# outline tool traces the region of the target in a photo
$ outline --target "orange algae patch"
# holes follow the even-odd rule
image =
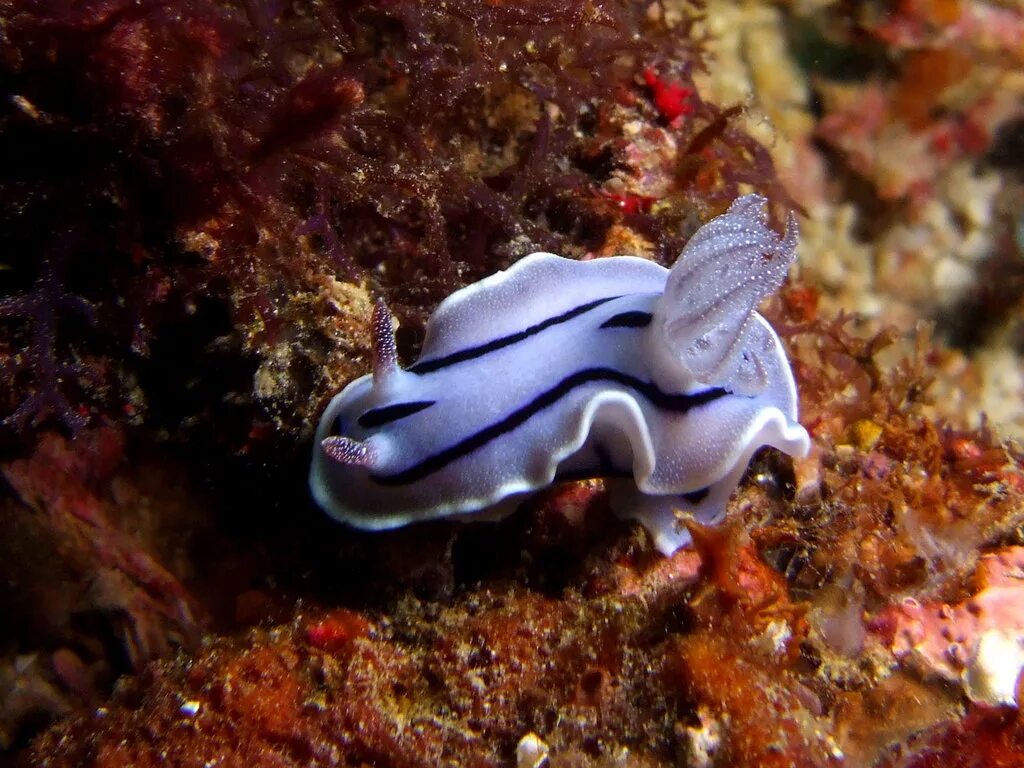
[[[827,722],[808,708],[808,702],[813,706],[814,696],[785,672],[757,659],[747,650],[716,632],[698,632],[677,643],[682,684],[686,694],[726,726],[715,764],[735,767],[792,768],[840,764],[825,735]]]
[[[900,0],[894,13],[909,17],[919,17],[938,27],[948,26],[960,20],[963,14],[963,0]]]
[[[971,72],[972,58],[965,52],[954,48],[921,50],[908,54],[903,67],[903,73],[893,95],[893,107],[897,116],[904,121],[909,128],[919,131],[935,122],[935,111],[940,105],[944,91],[967,76]]]
[[[217,764],[229,755],[233,765],[267,768],[288,765],[336,765],[343,754],[351,760],[341,764],[356,765],[383,761],[394,766],[435,766],[441,755],[441,732],[432,727],[407,731],[403,687],[414,684],[419,675],[397,647],[359,647],[351,663],[340,664],[332,655],[310,654],[292,630],[283,626],[270,632],[253,632],[238,643],[218,642],[186,662],[160,665],[108,706],[103,719],[66,722],[69,732],[94,731],[93,738],[42,745],[32,764],[50,766],[128,766]]]
[[[282,654],[265,647],[224,660],[225,666],[215,671],[209,668],[193,670],[189,675],[190,683],[202,682],[201,691],[212,707],[236,722],[244,723],[255,732],[269,738],[286,738],[294,736],[300,729],[299,721],[302,701],[300,684],[296,678],[297,657],[291,654]]]
[[[70,718],[36,743],[30,764],[43,766],[200,765],[226,756],[253,768],[290,765],[506,766],[518,741],[529,729],[542,733],[546,742],[569,754],[582,748],[592,759],[604,750],[593,734],[610,744],[629,744],[631,752],[670,758],[673,694],[660,674],[659,623],[638,610],[637,602],[554,600],[514,588],[507,593],[477,592],[450,606],[404,603],[367,635],[353,636],[369,623],[354,613],[334,611],[297,616],[291,625],[252,631],[243,639],[214,641],[191,658],[159,665],[120,690],[101,718]],[[334,652],[309,641],[345,637]]]
[[[806,606],[791,602],[785,580],[764,562],[734,522],[715,529],[689,525],[702,561],[701,574],[705,581],[689,601],[700,629],[673,642],[677,665],[672,668],[692,709],[700,716],[702,729],[688,729],[696,743],[704,740],[710,728],[715,734],[714,764],[741,766],[818,766],[834,764],[838,753],[826,735],[828,722],[822,715],[821,701],[789,669],[799,659],[799,645],[807,636]]]
[[[959,703],[949,696],[935,690],[908,675],[896,673],[868,689],[840,693],[835,706],[833,734],[846,757],[848,766],[878,766],[881,758],[890,753],[892,745],[903,744],[912,740],[914,735],[953,721],[960,715]]]
[[[764,561],[737,521],[731,521],[715,528],[690,524],[689,528],[701,561],[701,576],[705,582],[699,585],[689,602],[699,625],[724,636],[747,641],[775,660],[787,663],[796,659],[801,641],[806,637],[808,626],[805,616],[807,605],[791,601],[785,579]]]
[[[230,755],[240,765],[262,766],[281,765],[290,745],[301,742],[304,726],[301,674],[298,655],[259,645],[250,652],[226,654],[223,645],[212,653],[200,653],[187,670],[177,670],[172,666],[158,666],[147,673],[145,694],[136,682],[121,692],[125,699],[117,706],[103,710],[103,716],[95,723],[105,732],[105,738],[96,738],[68,753],[52,750],[37,758],[36,765],[90,765],[106,768],[121,766],[203,765]],[[123,704],[134,701],[136,705],[125,708]]]
[[[561,663],[551,670],[538,650],[557,648],[561,636],[566,630],[566,605],[531,595],[523,595],[512,604],[496,608],[479,617],[472,617],[456,630],[443,633],[436,641],[437,660],[448,670],[465,669],[467,674],[453,676],[451,693],[454,705],[490,730],[512,726],[504,720],[510,713],[507,707],[525,693],[564,691],[573,685],[573,673]]]
[[[972,570],[981,544],[1012,532],[1023,519],[1019,486],[1022,470],[1020,458],[998,442],[990,431],[961,432],[934,421],[927,391],[941,356],[925,329],[902,341],[892,329],[859,330],[855,319],[845,315],[832,320],[808,319],[801,288],[796,287],[767,309],[790,348],[800,392],[801,419],[816,441],[810,457],[795,463],[796,496],[800,523],[795,528],[782,518],[772,522],[754,538],[770,541],[783,533],[797,537],[807,555],[794,577],[811,585],[844,580],[852,575],[868,588],[868,604],[910,590],[931,594],[954,589]]]
[[[945,25],[952,24],[960,20],[963,13],[963,4],[962,0],[922,0],[921,6],[923,15],[924,15],[937,25]]]

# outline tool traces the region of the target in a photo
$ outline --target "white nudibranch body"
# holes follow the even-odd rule
[[[807,454],[810,437],[797,420],[797,391],[783,348],[771,325],[754,310],[760,300],[778,289],[795,257],[797,224],[791,215],[783,238],[767,227],[764,198],[747,194],[696,232],[671,270],[639,258],[624,256],[580,262],[545,253],[530,254],[506,270],[460,290],[443,301],[428,322],[420,360],[404,371],[397,365],[390,316],[382,303],[374,312],[374,372],[352,382],[330,402],[318,426],[309,482],[315,499],[331,516],[362,529],[384,529],[446,516],[494,518],[511,512],[522,496],[565,478],[610,477],[613,506],[620,515],[640,520],[666,555],[690,541],[679,512],[709,523],[720,518],[754,451],[767,444],[794,456]]]

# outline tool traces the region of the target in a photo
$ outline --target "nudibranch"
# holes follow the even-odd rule
[[[607,477],[616,513],[642,522],[660,551],[669,554],[690,540],[682,515],[707,523],[719,520],[753,453],[766,444],[794,456],[809,450],[809,436],[797,420],[797,390],[782,344],[769,323],[755,309],[760,300],[778,289],[795,257],[798,224],[790,213],[784,237],[769,229],[763,197],[745,194],[694,234],[671,270],[637,257],[623,256],[577,261],[535,252],[505,270],[462,289],[445,299],[428,321],[420,358],[406,370],[398,366],[390,314],[381,302],[373,313],[373,372],[352,382],[329,403],[318,426],[309,482],[314,498],[331,516],[362,529],[385,529],[439,517],[495,519],[511,512],[524,495],[564,479]]]

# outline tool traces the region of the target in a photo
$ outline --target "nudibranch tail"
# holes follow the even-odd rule
[[[321,446],[323,451],[330,459],[339,464],[356,467],[371,468],[375,457],[374,452],[368,444],[351,438],[339,436],[332,436],[321,440]]]
[[[375,304],[372,317],[373,370],[373,377],[376,384],[381,384],[396,371],[400,369],[398,361],[391,313],[383,299],[378,299]]]
[[[754,312],[759,302],[779,288],[796,256],[798,226],[792,214],[788,217],[786,235],[780,236],[767,225],[766,198],[751,194],[737,199],[726,212],[702,226],[689,241],[669,275],[664,297],[659,303],[659,315],[666,343],[677,351],[678,363],[697,381],[723,384],[738,394],[755,395],[768,383],[761,356],[772,348],[775,340],[767,335],[762,324],[754,321]]]

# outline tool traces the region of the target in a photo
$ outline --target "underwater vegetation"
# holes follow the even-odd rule
[[[1024,452],[1006,437],[1021,419],[1019,215],[1021,11],[1008,4],[961,0],[910,0],[898,4],[447,0],[239,2],[90,0],[63,4],[13,0],[0,6],[0,232],[0,474],[0,765],[793,766],[1014,765],[1024,752],[1019,695]],[[751,191],[770,201],[769,226],[781,234],[788,209],[803,214],[799,270],[760,310],[777,331],[793,368],[812,452],[803,458],[758,452],[718,527],[687,526],[694,545],[662,557],[642,527],[614,516],[601,481],[556,485],[500,523],[432,523],[387,533],[357,532],[323,518],[305,489],[313,428],[329,398],[370,368],[373,302],[383,297],[396,315],[399,358],[415,360],[429,315],[443,297],[540,249],[578,260],[631,253],[670,266],[698,228]]]
[[[772,183],[766,151],[730,127],[726,111],[701,101],[689,80],[700,59],[685,18],[670,26],[639,3],[462,3],[432,10],[419,4],[107,3],[80,3],[56,12],[46,4],[14,7],[5,22],[6,82],[4,220],[10,240],[5,301],[7,359],[19,376],[7,399],[20,424],[52,420],[77,430],[87,416],[115,415],[126,406],[177,431],[195,412],[165,413],[156,398],[173,399],[204,364],[203,345],[226,335],[256,370],[257,390],[203,393],[192,408],[208,408],[217,395],[257,399],[280,427],[307,430],[324,398],[355,372],[365,349],[366,287],[385,295],[403,322],[420,325],[432,306],[458,286],[506,266],[532,248],[579,255],[600,245],[611,227],[629,217],[663,257],[677,253],[688,232],[616,180],[629,168],[624,122],[639,119],[649,131],[668,121],[640,77],[644,61],[656,62],[676,94],[686,93],[687,119],[672,135],[691,151],[678,158],[679,194],[703,210],[731,202],[741,182]],[[97,329],[61,335],[67,300],[75,295],[95,303]],[[56,243],[40,240],[52,221],[63,221]],[[56,372],[46,361],[54,357],[83,366]],[[717,168],[692,156],[732,156]],[[85,370],[103,381],[84,381]]]

